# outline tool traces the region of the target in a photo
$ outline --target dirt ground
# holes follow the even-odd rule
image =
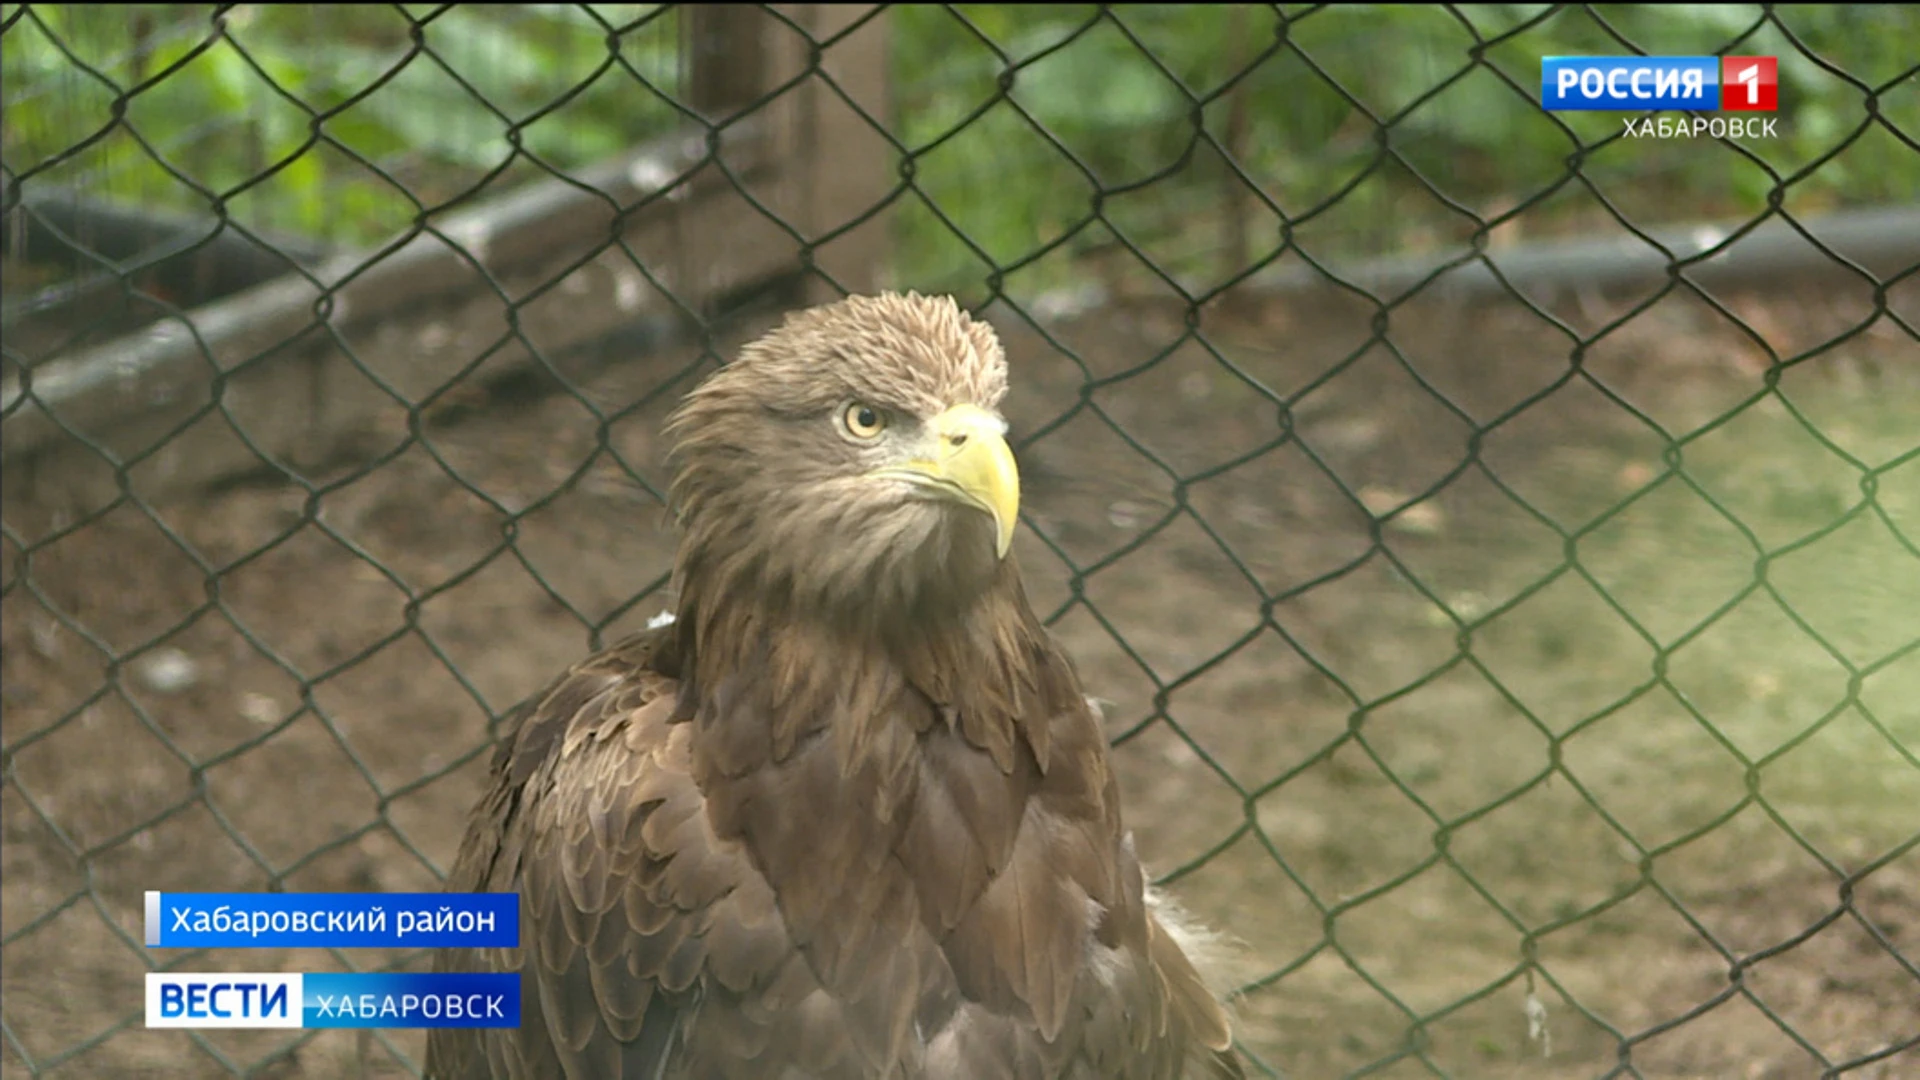
[[[1853,1078],[1920,1076],[1920,342],[1872,311],[1869,289],[1831,286],[1721,298],[1752,334],[1697,299],[1663,299],[1580,352],[1584,374],[1569,375],[1570,337],[1519,303],[1403,305],[1369,346],[1374,309],[1329,294],[1203,314],[1203,346],[1174,307],[1129,301],[1038,331],[998,312],[1017,377],[1009,406],[1029,494],[1017,551],[1038,601],[1109,713],[1131,826],[1176,898],[1235,940],[1242,1045],[1285,1076],[1800,1078],[1854,1061]],[[26,1076],[28,1059],[58,1076],[402,1076],[418,1068],[422,1034],[149,1032],[140,1027],[141,975],[150,962],[187,969],[322,970],[419,963],[418,956],[146,952],[137,945],[142,890],[419,890],[437,887],[484,774],[488,723],[589,647],[660,611],[673,539],[655,492],[665,483],[658,424],[685,381],[607,428],[579,399],[469,400],[435,417],[424,444],[330,468],[322,494],[250,477],[185,501],[107,510],[8,500],[0,636],[6,748],[0,864],[5,1077]],[[655,389],[689,358],[670,352],[611,367],[586,390],[609,413]],[[1558,297],[1549,310],[1575,333],[1594,334],[1640,298]],[[1920,281],[1910,277],[1889,296],[1909,325],[1920,323]],[[1767,385],[1767,352],[1790,358],[1838,338]]]

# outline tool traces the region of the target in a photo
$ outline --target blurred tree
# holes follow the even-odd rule
[[[1272,258],[1286,235],[1318,257],[1464,247],[1486,225],[1520,213],[1530,234],[1591,230],[1620,213],[1639,226],[1763,212],[1772,197],[1794,212],[1920,199],[1920,5],[1604,5],[1312,5],[906,5],[892,11],[896,133],[910,157],[915,190],[897,215],[896,278],[922,287],[1026,295],[1075,283],[1101,253],[1131,248],[1190,289],[1211,289]],[[426,7],[147,4],[124,7],[7,5],[0,19],[1,141],[7,182],[206,213],[218,204],[237,221],[348,245],[380,242],[510,167],[566,171],[691,122],[682,107],[677,14],[657,5],[497,5]],[[1623,139],[1617,114],[1544,114],[1536,104],[1541,56],[1632,52],[1778,54],[1782,83],[1778,138],[1740,141]],[[1130,274],[1154,274],[1139,259],[1119,258]]]

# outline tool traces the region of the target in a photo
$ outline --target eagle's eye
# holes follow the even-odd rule
[[[870,440],[878,437],[886,429],[886,415],[879,410],[862,402],[855,402],[848,405],[841,413],[841,422],[847,433],[857,439]]]

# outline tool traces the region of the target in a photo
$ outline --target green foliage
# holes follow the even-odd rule
[[[1125,238],[1195,291],[1217,286],[1244,269],[1215,238],[1241,229],[1247,239],[1235,257],[1256,263],[1281,247],[1284,214],[1300,247],[1319,257],[1468,244],[1480,225],[1517,209],[1534,235],[1615,227],[1602,199],[1640,226],[1763,213],[1777,186],[1792,212],[1920,199],[1920,77],[1920,9],[1906,4],[1778,7],[1769,23],[1757,6],[1610,6],[1558,9],[1540,5],[1253,7],[1198,5],[1060,6],[969,5],[896,9],[895,73],[902,141],[922,157],[916,181],[925,198],[1000,265],[1037,258],[1021,288],[1056,287],[1073,278],[1072,252]],[[1626,140],[1617,114],[1544,114],[1536,104],[1541,57],[1559,54],[1624,54],[1636,48],[1647,53],[1775,54],[1781,57],[1780,137],[1740,141],[1741,151],[1710,140]],[[902,278],[935,287],[980,290],[990,268],[932,212],[903,214]],[[998,99],[1002,73],[1014,69],[1009,96],[1032,120],[1001,104],[955,134],[953,125]],[[1151,209],[1122,211],[1116,189],[1150,181]],[[1258,193],[1232,197],[1218,145]],[[1868,93],[1905,140],[1868,115]],[[1575,154],[1592,195],[1574,177]]]
[[[1427,249],[1464,250],[1484,224],[1514,213],[1531,235],[1609,228],[1616,212],[1641,225],[1761,213],[1776,196],[1793,212],[1920,199],[1920,6],[1902,5],[1721,6],[1359,5],[1035,5],[900,6],[891,12],[895,134],[909,151],[916,189],[898,212],[897,278],[924,287],[979,292],[992,281],[1022,294],[1076,282],[1091,255],[1129,245],[1193,290],[1210,289],[1274,256],[1286,235],[1315,258]],[[201,5],[7,7],[0,59],[7,109],[0,129],[8,171],[48,190],[91,185],[99,194],[161,206],[206,208],[216,198],[243,220],[353,244],[381,240],[525,155],[558,170],[597,161],[680,124],[676,17],[651,5],[417,7],[240,5],[217,20]],[[1780,138],[1740,141],[1622,139],[1620,115],[1542,113],[1535,103],[1543,55],[1647,52],[1773,54],[1781,56]],[[125,125],[111,121],[115,100],[125,100]]]
[[[0,56],[6,111],[3,133],[6,169],[40,190],[86,189],[95,196],[203,212],[219,199],[244,223],[297,231],[339,244],[377,243],[428,211],[464,196],[480,180],[524,153],[557,170],[584,166],[675,128],[681,117],[668,98],[678,87],[677,27],[656,5],[423,7],[411,13],[368,5],[241,5],[216,18],[205,5],[8,6]],[[114,101],[125,101],[124,126],[112,122]],[[72,153],[94,131],[104,132],[99,142]],[[606,45],[611,35],[620,42],[617,61]]]

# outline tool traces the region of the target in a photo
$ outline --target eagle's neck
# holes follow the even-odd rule
[[[1078,684],[1064,655],[1052,644],[1027,600],[1013,558],[1007,558],[990,584],[969,603],[948,605],[930,612],[837,612],[800,609],[776,590],[741,588],[742,582],[692,573],[682,579],[677,625],[683,684],[679,713],[685,719],[709,718],[696,738],[719,742],[707,729],[725,729],[727,773],[762,760],[782,761],[805,739],[829,734],[841,744],[850,768],[866,747],[881,742],[885,725],[947,724],[1009,771],[1019,754],[1030,754],[1041,771],[1048,765],[1048,719],[1079,702]],[[750,720],[738,716],[744,707],[756,715]]]
[[[1049,1034],[1062,1024],[1067,1004],[1054,991],[1073,986],[1090,934],[1109,949],[1146,935],[1136,868],[1126,851],[1103,735],[1064,656],[1045,635],[1010,564],[976,602],[952,617],[892,623],[885,634],[748,599],[757,594],[685,592],[681,608],[678,718],[688,725],[689,762],[715,836],[741,847],[767,882],[789,930],[823,984],[844,1001],[889,1001],[921,992],[915,979],[894,986],[895,961],[941,954],[956,994],[1015,1016],[1028,1010]],[[1007,954],[998,943],[1012,940],[1036,952]],[[1046,967],[1045,987],[1030,981],[1038,963]],[[945,1022],[936,1008],[924,1019],[931,1029]]]

